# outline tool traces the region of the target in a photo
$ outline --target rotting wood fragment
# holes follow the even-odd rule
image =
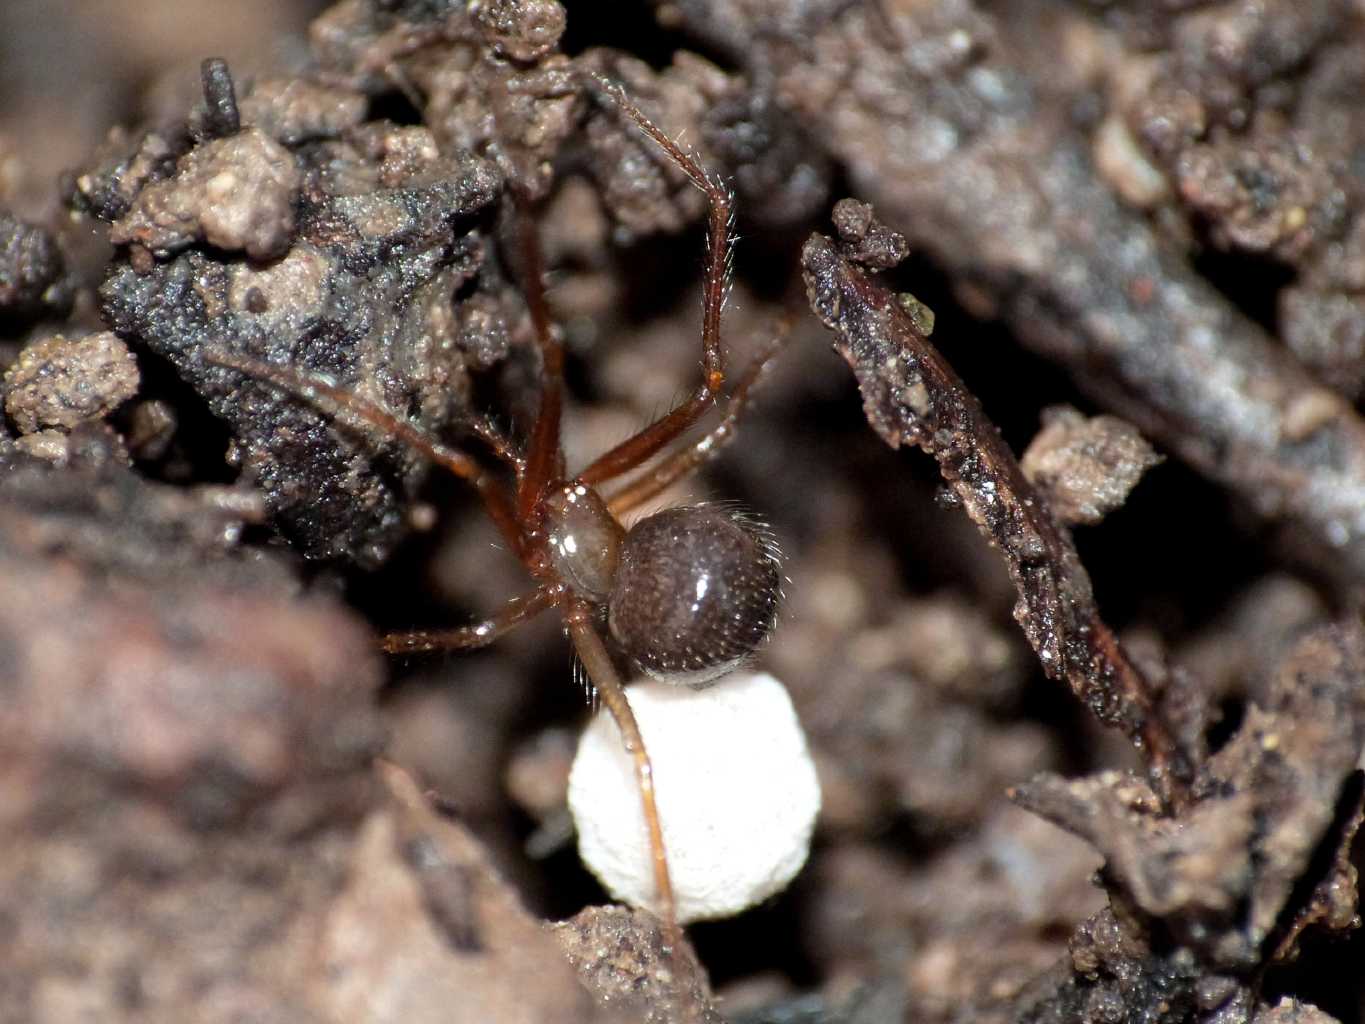
[[[811,307],[823,323],[837,334],[835,347],[855,371],[869,424],[892,448],[911,443],[932,455],[969,516],[1002,554],[1019,595],[1014,614],[1050,677],[1063,680],[1102,723],[1120,730],[1145,751],[1154,786],[1167,807],[1179,807],[1194,767],[1160,714],[1157,697],[1098,614],[1089,577],[1066,530],[1058,524],[976,400],[930,342],[898,296],[871,278],[855,260],[859,238],[847,246],[815,233],[802,248],[802,270]],[[836,208],[835,223],[847,224],[847,199]]]

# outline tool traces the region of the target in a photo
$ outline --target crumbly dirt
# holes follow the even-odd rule
[[[117,1],[88,8],[0,5],[0,750],[0,1022],[700,1021],[739,1024],[1063,1024],[1354,1024],[1364,1019],[1358,882],[1365,801],[1365,301],[1365,16],[1348,0],[988,4],[963,0],[674,0],[610,6],[542,0],[305,0],[232,4]],[[612,906],[577,861],[563,794],[576,733],[588,712],[554,613],[476,653],[384,659],[379,632],[471,623],[529,585],[468,487],[396,435],[398,419],[488,463],[501,437],[522,448],[539,404],[538,303],[524,231],[542,239],[548,313],[566,349],[566,469],[576,471],[698,385],[705,198],[622,114],[595,76],[611,79],[736,192],[734,284],[724,323],[732,383],[788,313],[792,330],[718,459],[659,502],[734,501],[768,521],[784,553],[785,609],[757,661],[789,686],[820,771],[825,804],[810,862],[791,889],[739,920],[694,926],[681,942],[649,914]],[[364,400],[302,399],[310,381]]]
[[[45,316],[60,316],[69,308],[71,300],[71,283],[66,275],[65,265],[60,248],[52,234],[41,227],[22,222],[0,208],[0,318],[26,321]]]
[[[1134,427],[1117,417],[1101,416],[1087,418],[1074,408],[1054,407],[1042,410],[1042,428],[1019,460],[1025,476],[1045,494],[1052,512],[1068,525],[1098,523],[1111,511],[1121,507],[1144,473],[1162,460]]]
[[[111,332],[102,332],[73,340],[57,335],[28,344],[3,376],[4,411],[21,435],[54,428],[69,430],[84,421],[103,419],[123,402],[137,394],[140,381],[136,364],[126,345]]]

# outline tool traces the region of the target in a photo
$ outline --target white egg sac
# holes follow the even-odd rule
[[[820,803],[820,788],[804,735],[787,692],[778,680],[766,673],[738,672],[701,691],[652,681],[634,684],[626,690],[653,765],[659,811],[680,923],[733,916],[783,889],[804,865]],[[614,898],[631,905],[658,909],[647,830],[632,764],[613,719],[602,709],[583,733],[570,776],[568,802],[577,827],[580,856]]]

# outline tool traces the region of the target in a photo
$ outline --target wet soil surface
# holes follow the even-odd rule
[[[0,525],[0,1021],[729,1021],[735,1024],[930,1022],[1359,1022],[1365,1012],[1357,883],[1365,786],[1365,168],[1365,19],[1345,0],[1147,3],[789,0],[601,5],[546,0],[357,0],[223,5],[118,3],[0,7]],[[656,501],[737,503],[765,521],[783,552],[785,607],[757,660],[790,688],[818,765],[825,803],[810,862],[792,889],[737,920],[693,926],[682,941],[650,913],[613,906],[576,859],[564,796],[575,733],[589,712],[554,613],[476,652],[384,657],[381,633],[476,623],[531,586],[458,469],[520,458],[541,405],[545,322],[564,346],[565,463],[572,474],[699,387],[707,197],[626,118],[609,81],[735,192],[733,278],[723,329],[731,389],[786,320],[790,333],[708,464]]]

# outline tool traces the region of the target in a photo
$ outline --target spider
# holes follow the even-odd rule
[[[314,374],[215,351],[205,359],[263,381],[326,409],[344,413],[409,446],[474,487],[488,515],[536,584],[486,621],[450,629],[387,633],[380,644],[389,654],[480,648],[550,608],[558,608],[571,644],[597,696],[616,722],[633,767],[647,829],[659,914],[676,931],[675,901],[656,798],[653,768],[601,627],[624,657],[654,678],[696,687],[710,683],[748,658],[770,633],[777,617],[781,580],[777,550],[765,528],[753,517],[722,505],[667,507],[624,527],[621,521],[716,455],[732,437],[754,384],[787,335],[785,324],[754,357],[725,401],[722,418],[702,437],[669,453],[667,449],[722,401],[726,379],[721,320],[729,279],[733,198],[726,186],[647,118],[620,86],[593,73],[589,82],[661,150],[708,199],[700,385],[677,406],[570,477],[561,443],[564,351],[550,320],[538,237],[523,203],[519,235],[526,299],[541,358],[539,407],[527,441],[520,446],[481,416],[469,426],[502,467],[498,472],[377,405]]]

